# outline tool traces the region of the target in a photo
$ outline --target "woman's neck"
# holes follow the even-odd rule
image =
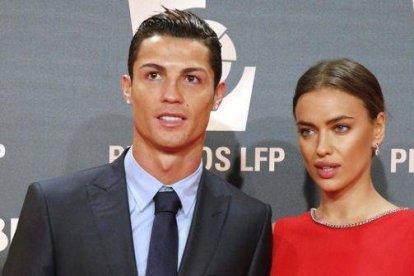
[[[366,185],[357,185],[348,191],[334,192],[336,193],[321,192],[321,201],[319,206],[316,211],[316,215],[320,220],[328,222],[332,224],[347,224],[359,222],[396,208],[398,207],[389,202],[378,193],[371,181]]]

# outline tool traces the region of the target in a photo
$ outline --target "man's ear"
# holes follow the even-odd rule
[[[374,131],[373,136],[374,138],[372,144],[372,148],[376,148],[378,146],[377,145],[381,144],[384,138],[385,133],[386,117],[385,113],[383,112],[379,112],[374,122]]]
[[[129,75],[122,75],[121,78],[121,85],[123,97],[125,101],[127,104],[131,104],[131,97],[132,81]]]
[[[226,91],[226,86],[224,82],[220,82],[215,90],[214,100],[213,111],[216,111],[219,107],[225,95]]]

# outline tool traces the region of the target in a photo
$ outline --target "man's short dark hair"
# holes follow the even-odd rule
[[[165,8],[164,12],[155,15],[147,19],[140,25],[131,42],[129,50],[128,63],[128,72],[131,78],[133,77],[133,65],[137,57],[141,43],[145,39],[157,35],[165,35],[180,38],[185,38],[198,40],[206,46],[209,50],[209,61],[214,73],[214,87],[217,87],[221,77],[222,71],[221,45],[216,34],[207,23],[196,15],[189,11],[184,11],[176,9],[172,10]]]

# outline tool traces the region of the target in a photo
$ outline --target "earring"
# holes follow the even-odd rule
[[[220,105],[220,103],[215,103],[213,107],[213,111],[217,111]]]
[[[129,106],[131,103],[129,99],[127,99],[126,102]]]
[[[376,143],[375,148],[375,155],[378,156],[380,150],[379,145],[379,143]]]

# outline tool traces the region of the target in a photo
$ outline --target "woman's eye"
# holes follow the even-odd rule
[[[335,131],[339,133],[343,133],[347,132],[350,128],[348,126],[344,125],[336,125],[335,127]]]
[[[312,129],[308,128],[302,128],[304,129],[299,129],[299,134],[303,137],[307,137],[311,136],[314,132]]]

